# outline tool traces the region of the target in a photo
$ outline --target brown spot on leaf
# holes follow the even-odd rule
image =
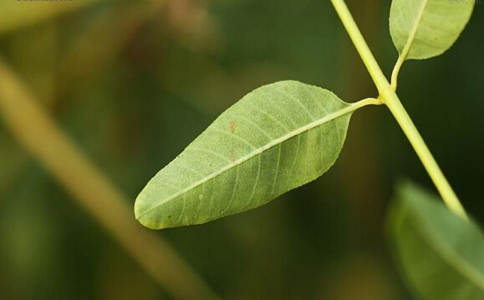
[[[236,123],[233,121],[232,120],[229,124],[230,129],[232,133],[234,133],[236,128]]]

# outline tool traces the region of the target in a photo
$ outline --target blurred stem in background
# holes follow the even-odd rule
[[[27,90],[16,74],[0,59],[0,114],[5,123],[12,131],[22,145],[31,152],[58,181],[77,199],[79,204],[99,222],[141,266],[149,274],[175,297],[180,300],[219,299],[204,282],[185,262],[168,243],[153,233],[144,229],[136,222],[124,196],[106,179],[101,171],[96,168],[57,126],[35,99]]]

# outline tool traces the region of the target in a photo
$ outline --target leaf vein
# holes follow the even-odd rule
[[[167,198],[158,201],[146,210],[138,215],[139,217],[153,210],[166,202],[174,199],[200,185],[218,176],[231,168],[248,160],[261,153],[270,149],[275,146],[292,138],[305,132],[307,132],[316,127],[354,111],[358,107],[351,105],[333,113],[311,122],[294,130],[291,131],[280,137],[261,147],[254,150],[246,155],[239,158],[235,161],[218,170],[217,171],[185,188]],[[203,151],[222,157],[224,157],[212,151],[206,149],[200,148],[188,147],[187,149]]]

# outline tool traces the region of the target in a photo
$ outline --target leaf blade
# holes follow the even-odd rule
[[[400,266],[410,286],[416,294],[427,300],[456,299],[467,300],[484,298],[484,236],[478,226],[472,221],[468,222],[449,211],[437,198],[418,188],[413,185],[407,184],[400,188],[398,201],[394,203],[390,214],[389,225],[393,244],[396,248]]]
[[[351,113],[355,109],[326,90],[294,81],[284,81],[259,88],[247,95],[221,115],[174,160],[157,174],[140,193],[135,204],[135,215],[142,224],[150,228],[157,229],[204,223],[222,217],[248,210],[263,205],[281,194],[315,179],[325,172],[335,161],[344,143]]]
[[[470,18],[474,7],[474,1],[432,0],[393,0],[390,12],[390,31],[392,39],[401,56],[405,59],[425,59],[437,56],[449,49],[455,42],[464,29]]]

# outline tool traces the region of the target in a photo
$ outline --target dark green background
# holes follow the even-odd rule
[[[154,11],[149,1],[102,1],[81,10],[0,34],[0,55],[12,66],[42,104],[77,144],[131,200],[131,207],[137,194],[154,174],[170,161],[220,113],[250,91],[261,85],[284,79],[293,79],[327,88],[348,102],[375,96],[377,91],[328,0],[167,0],[164,6]],[[334,167],[316,182],[291,192],[263,208],[200,226],[168,230],[157,233],[171,241],[182,256],[226,299],[291,299],[374,300],[411,299],[399,278],[386,244],[384,227],[385,213],[397,180],[407,177],[431,189],[431,183],[416,156],[390,114],[384,107],[367,107],[354,115],[343,152]],[[0,121],[0,300],[85,299],[171,299],[112,239],[17,142],[9,130]],[[399,81],[399,95],[466,208],[482,224],[484,217],[481,203],[484,192],[484,41],[483,37],[484,4],[477,4],[472,19],[456,45],[442,56],[426,61],[410,61],[404,65]],[[389,1],[365,0],[347,0],[348,4],[386,74],[390,74],[397,56],[388,31]],[[0,21],[4,5],[12,5],[13,0],[0,0]],[[69,5],[52,2],[44,5]]]

